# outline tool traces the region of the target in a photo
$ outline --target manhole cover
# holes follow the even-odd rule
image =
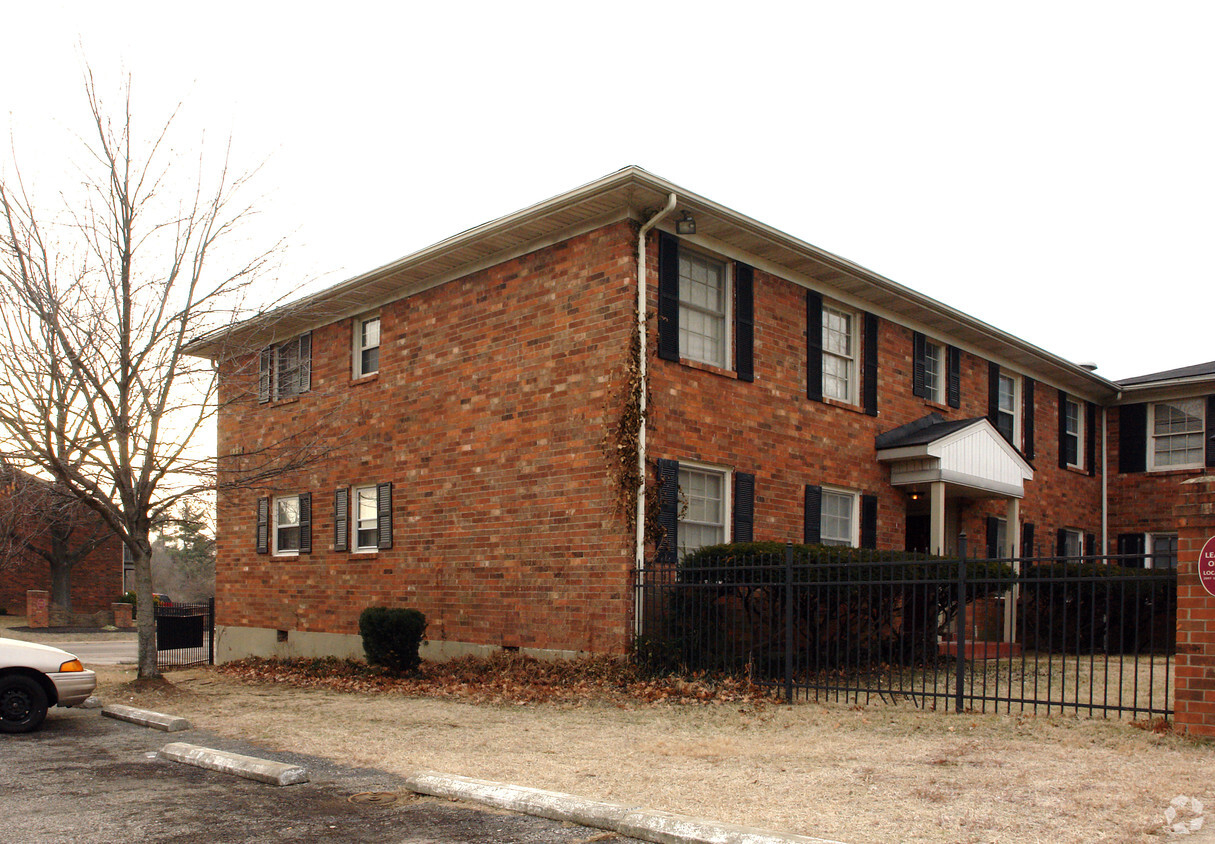
[[[364,792],[351,795],[347,801],[356,804],[385,805],[389,805],[395,803],[399,800],[399,794],[391,792]]]

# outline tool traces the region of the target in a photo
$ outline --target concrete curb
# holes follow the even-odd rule
[[[659,844],[842,844],[837,841],[800,835],[777,833],[651,810],[635,806],[590,800],[573,795],[431,772],[420,772],[405,779],[407,787],[418,793],[482,804],[502,809],[611,831]]]
[[[169,732],[181,731],[189,729],[191,725],[186,719],[149,710],[145,710],[118,704],[110,704],[102,707],[103,716],[125,721]]]
[[[160,751],[161,756],[170,760],[278,786],[283,786],[307,782],[309,778],[306,769],[298,766],[178,742],[165,745]]]

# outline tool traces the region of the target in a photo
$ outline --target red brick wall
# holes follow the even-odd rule
[[[961,406],[955,409],[912,395],[913,330],[882,318],[878,324],[878,417],[866,416],[862,407],[807,399],[805,288],[758,269],[754,275],[754,383],[738,381],[732,373],[694,363],[651,359],[650,457],[702,462],[755,474],[755,540],[803,540],[804,485],[824,483],[878,496],[878,548],[904,548],[907,493],[890,485],[890,467],[876,461],[875,436],[936,411],[948,420],[986,416],[988,408],[988,360],[962,351]],[[1098,474],[1058,468],[1058,390],[1039,381],[1035,389],[1035,479],[1027,483],[1021,521],[1034,523],[1037,543],[1045,554],[1054,554],[1055,530],[1066,527],[1100,535],[1100,446],[1098,442]],[[985,554],[986,515],[1006,516],[1006,501],[976,498],[962,503],[960,527],[968,534],[971,553]],[[657,307],[657,247],[650,245],[650,308]],[[651,349],[656,348],[657,330],[651,320]],[[831,304],[829,291],[823,286],[824,303]]]
[[[635,239],[631,223],[618,223],[383,306],[380,373],[352,384],[350,319],[313,331],[312,390],[295,401],[261,406],[247,400],[220,413],[218,453],[257,449],[290,430],[318,426],[321,440],[336,449],[331,460],[277,480],[272,488],[220,493],[218,505],[217,623],[226,625],[351,634],[361,609],[375,605],[416,607],[427,615],[429,640],[558,649],[621,650],[629,640],[631,539],[616,509],[605,433],[618,411],[614,403],[634,324]],[[333,552],[333,496],[335,487],[393,481],[394,548],[363,554]],[[255,554],[255,509],[258,496],[311,491],[313,504],[312,553],[286,557]],[[228,364],[224,401],[249,384],[248,360]]]
[[[122,593],[122,549],[116,537],[74,567],[71,574],[72,610],[78,613],[91,613],[108,610],[112,601]],[[31,554],[24,564],[14,570],[7,570],[0,574],[0,608],[7,609],[9,614],[23,615],[26,605],[26,591],[32,589],[51,590],[51,577],[49,564],[40,557]]]
[[[1215,535],[1215,477],[1200,477],[1183,482],[1176,489],[1175,521],[1179,531],[1178,568],[1177,649],[1174,672],[1175,682],[1175,723],[1180,730],[1196,735],[1215,736],[1215,598],[1204,589],[1199,580],[1197,566],[1199,553],[1207,540]]]

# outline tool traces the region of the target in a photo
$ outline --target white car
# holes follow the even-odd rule
[[[0,637],[0,733],[21,733],[36,730],[42,723],[50,706],[72,707],[83,703],[96,687],[96,673],[85,669],[78,658],[64,650],[44,645]]]

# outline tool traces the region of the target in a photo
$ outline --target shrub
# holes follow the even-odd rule
[[[795,544],[791,569],[786,569],[784,543],[761,542],[709,546],[687,556],[673,569],[656,568],[647,574],[655,588],[648,590],[645,633],[634,645],[634,658],[644,671],[747,671],[757,678],[782,676],[790,649],[797,674],[922,663],[938,659],[937,632],[951,624],[958,610],[957,561],[915,553]],[[998,562],[967,560],[967,603],[1006,590],[1012,567]]]
[[[359,629],[368,664],[381,666],[395,673],[415,672],[421,664],[419,649],[424,639],[426,620],[424,614],[414,609],[379,607],[369,607],[362,612],[359,619]]]

